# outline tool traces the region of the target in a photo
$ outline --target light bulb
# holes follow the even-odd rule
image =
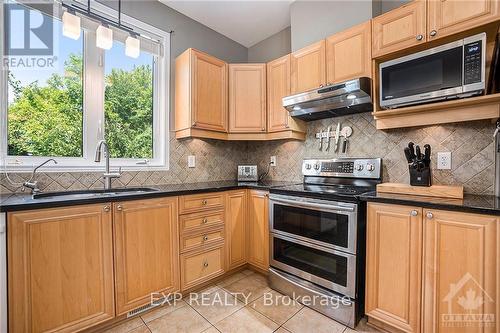
[[[130,36],[128,36],[125,41],[125,54],[130,57],[134,58],[138,58],[140,54],[140,40],[137,38]]]
[[[102,25],[101,25],[97,28],[96,33],[96,46],[102,49],[108,50],[112,48],[113,42],[113,31],[109,28],[106,27]]]
[[[67,11],[63,13],[62,18],[63,27],[62,30],[62,34],[67,37],[76,40],[78,40],[80,36],[81,32],[81,21],[80,17],[70,13]]]

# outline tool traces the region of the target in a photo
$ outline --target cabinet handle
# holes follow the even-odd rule
[[[103,207],[104,212],[109,212],[110,211],[110,207],[107,205]]]
[[[123,208],[122,205],[118,205],[116,208],[118,211],[122,211]]]
[[[205,260],[203,264],[203,265],[205,268],[209,266],[207,265],[209,265],[207,260]]]
[[[420,41],[423,40],[423,36],[424,35],[420,34],[416,36],[416,40]]]
[[[412,210],[410,213],[410,215],[414,217],[418,215],[418,211],[416,210]]]
[[[206,199],[204,200],[202,200],[202,205],[207,205],[207,203],[208,203]]]
[[[207,218],[203,218],[202,223],[205,224],[209,221],[208,220]]]
[[[197,123],[195,122],[193,122],[192,125],[192,127],[196,127]]]
[[[208,239],[208,235],[204,235],[203,237],[203,241],[207,241]]]
[[[265,131],[265,128],[263,126],[261,130],[264,131]]]
[[[433,214],[430,212],[429,211],[426,215],[426,216],[428,219],[432,219],[433,218]]]
[[[437,35],[437,31],[436,30],[432,30],[430,33],[430,36],[433,37]]]

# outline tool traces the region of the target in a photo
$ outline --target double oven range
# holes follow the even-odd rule
[[[382,166],[381,159],[345,159],[330,160],[304,160],[302,167],[304,183],[270,189],[269,211],[270,217],[270,271],[269,280],[272,288],[300,300],[305,304],[353,328],[363,314],[364,300],[365,230],[366,205],[357,198],[362,193],[374,191],[377,184],[381,182]]]

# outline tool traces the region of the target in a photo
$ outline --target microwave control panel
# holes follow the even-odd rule
[[[464,45],[464,85],[471,84],[481,82],[482,78],[482,42],[480,41],[476,41]]]

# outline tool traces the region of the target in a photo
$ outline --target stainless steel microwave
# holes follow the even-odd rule
[[[381,63],[379,68],[380,90],[380,106],[387,109],[448,99],[462,98],[482,94],[485,89],[485,72],[486,34],[482,33],[473,36],[396,59]]]

